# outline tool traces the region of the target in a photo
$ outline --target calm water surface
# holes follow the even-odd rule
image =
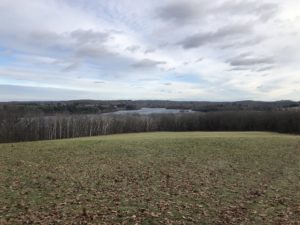
[[[187,110],[175,109],[157,108],[142,108],[138,110],[122,110],[110,113],[113,114],[138,114],[143,115],[156,114],[173,113],[190,113],[194,111],[190,110]]]

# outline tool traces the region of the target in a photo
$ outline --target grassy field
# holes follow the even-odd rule
[[[296,136],[257,132],[247,133],[223,133],[211,132],[164,133],[130,134],[51,141],[45,141],[0,145],[0,224],[112,224],[300,224],[300,137]]]

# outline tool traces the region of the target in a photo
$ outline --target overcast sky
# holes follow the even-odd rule
[[[249,99],[256,100],[280,100],[285,99],[300,100],[300,0],[128,0],[0,0],[0,101],[23,100],[107,99],[155,99],[228,101]]]

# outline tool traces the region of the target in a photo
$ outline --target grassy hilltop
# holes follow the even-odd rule
[[[199,132],[173,133],[160,133],[130,134],[51,141],[43,141],[0,145],[0,224],[153,224],[297,224],[300,220],[300,138],[296,136],[257,132],[245,133]]]

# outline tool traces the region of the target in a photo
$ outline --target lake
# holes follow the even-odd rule
[[[138,114],[142,115],[157,114],[165,114],[172,113],[170,114],[183,113],[190,113],[195,111],[189,110],[176,109],[158,108],[140,108],[142,109],[134,110],[122,110],[110,113],[108,114]]]

